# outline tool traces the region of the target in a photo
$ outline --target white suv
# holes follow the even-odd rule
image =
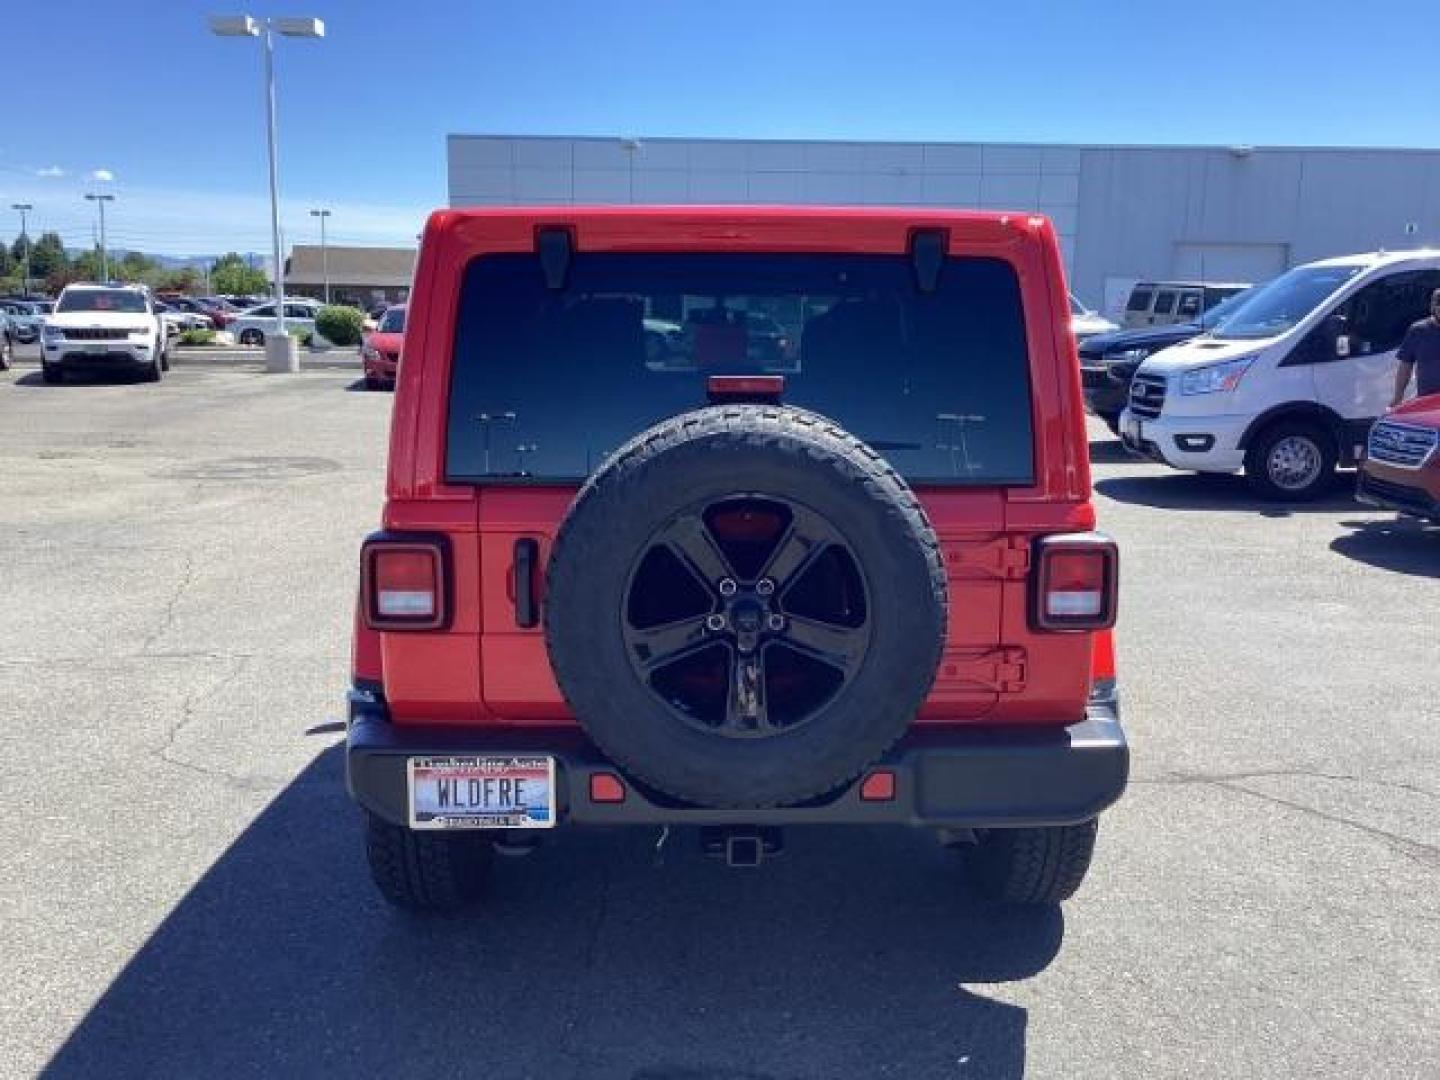
[[[1121,437],[1128,449],[1177,468],[1202,472],[1234,472],[1241,469],[1262,495],[1282,499],[1314,498],[1330,486],[1336,465],[1357,462],[1370,424],[1385,412],[1393,392],[1397,350],[1408,328],[1427,314],[1429,297],[1440,284],[1440,250],[1348,255],[1299,266],[1249,293],[1213,331],[1152,355],[1139,368],[1132,379],[1129,406],[1120,416]]]
[[[46,383],[61,383],[65,371],[81,369],[105,373],[138,372],[144,381],[156,382],[168,368],[168,335],[147,291],[142,288],[76,284],[65,287],[56,303],[54,313],[45,318],[42,330],[42,377]]]

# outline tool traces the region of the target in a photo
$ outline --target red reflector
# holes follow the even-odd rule
[[[608,773],[592,773],[589,778],[589,794],[591,802],[598,803],[620,803],[624,801],[626,796],[626,789],[622,781],[615,775]]]
[[[746,400],[779,401],[784,391],[785,379],[780,375],[712,375],[707,378],[707,392],[710,400]]]
[[[868,775],[861,785],[860,794],[861,799],[865,801],[890,801],[894,799],[896,790],[896,781],[895,774],[888,770],[877,770]]]

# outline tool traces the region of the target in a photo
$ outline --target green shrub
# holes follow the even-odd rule
[[[316,332],[336,346],[359,345],[362,339],[364,314],[356,308],[340,305],[330,305],[321,308],[316,315]]]
[[[314,335],[311,331],[302,329],[292,329],[287,331],[290,337],[296,341],[299,346],[308,347],[313,343]]]
[[[179,343],[183,345],[209,345],[214,343],[216,335],[215,331],[207,329],[192,329],[184,330],[179,336]]]

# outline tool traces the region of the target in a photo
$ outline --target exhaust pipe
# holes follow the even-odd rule
[[[702,850],[711,857],[723,859],[727,866],[734,868],[756,868],[767,859],[776,857],[783,852],[783,834],[777,826],[710,826],[701,829]]]

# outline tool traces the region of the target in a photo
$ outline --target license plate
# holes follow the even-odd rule
[[[1141,442],[1142,434],[1142,422],[1138,419],[1132,416],[1127,420],[1125,428],[1125,434],[1128,439],[1137,443]]]
[[[456,755],[409,758],[407,770],[410,824],[413,829],[535,829],[555,826],[554,758],[541,755]]]

